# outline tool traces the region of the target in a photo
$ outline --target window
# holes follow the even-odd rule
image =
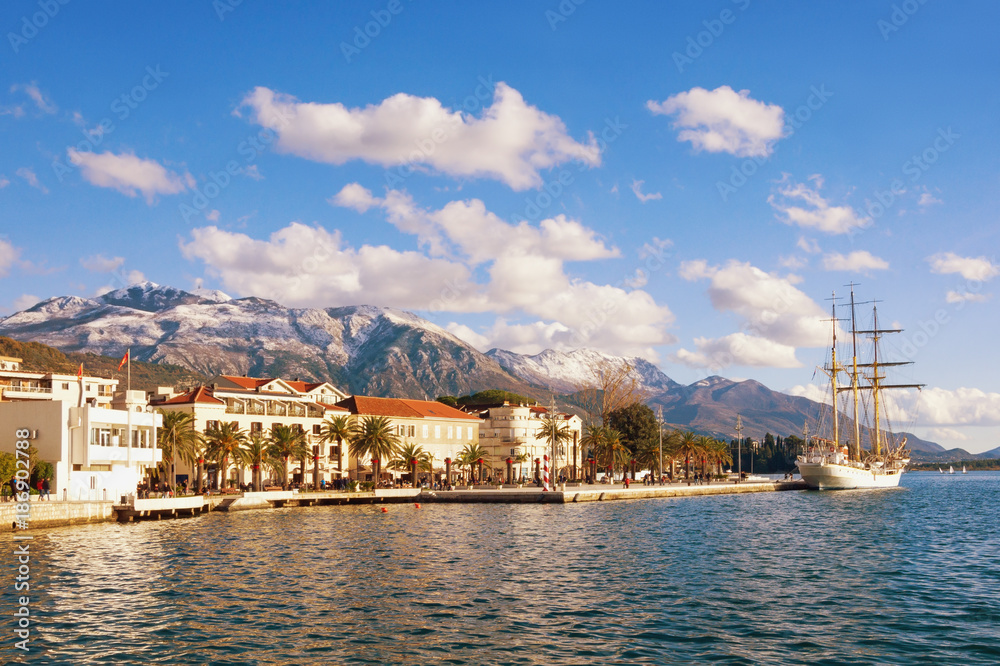
[[[412,425],[408,427],[410,437],[415,437],[416,427]]]
[[[219,425],[219,421],[215,420],[207,420],[206,423],[206,431],[218,429]]]
[[[68,390],[69,388],[69,383],[67,382],[65,382],[61,384],[62,390]]]
[[[263,426],[262,422],[250,422],[250,434],[260,434],[263,430]]]
[[[313,424],[312,431],[314,435],[320,435],[321,433],[321,425],[317,424]]]
[[[404,437],[406,434],[406,426],[402,425],[397,426],[398,434],[400,437]]]
[[[434,435],[435,439],[440,439],[441,437],[441,426],[439,425],[435,425],[434,428]]]
[[[473,428],[472,426],[468,426],[468,430],[467,428],[468,433],[467,437],[469,440],[473,440]]]
[[[452,440],[450,439],[454,439],[454,427],[449,425],[447,428],[447,439]]]
[[[422,426],[422,435],[425,439],[429,437],[429,426],[425,424],[425,425]]]

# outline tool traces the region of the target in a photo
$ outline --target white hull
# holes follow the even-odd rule
[[[895,487],[899,485],[903,470],[892,470],[888,471],[865,469],[833,463],[824,462],[808,463],[799,461],[797,465],[803,481],[811,488],[820,490],[835,489],[862,489]]]

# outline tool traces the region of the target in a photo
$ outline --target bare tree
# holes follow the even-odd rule
[[[609,414],[617,409],[625,407],[637,402],[644,403],[648,397],[647,393],[641,385],[641,381],[633,366],[625,360],[611,359],[601,359],[593,368],[593,379],[580,390],[581,403],[593,422],[600,418],[601,425],[607,425]]]

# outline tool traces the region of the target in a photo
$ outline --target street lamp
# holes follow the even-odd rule
[[[662,431],[663,427],[662,418],[662,405],[659,405],[657,411],[657,419],[659,434],[659,446],[658,469],[658,475],[657,484],[659,485],[662,481],[663,474],[662,473]]]
[[[743,426],[740,413],[738,414],[736,427],[738,444],[738,482],[742,480],[741,461],[741,445]]]

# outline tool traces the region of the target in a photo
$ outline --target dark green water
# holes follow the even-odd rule
[[[166,664],[419,664],[826,663],[1000,663],[1000,474],[939,475],[907,474],[900,489],[858,492],[798,492],[557,506],[455,505],[394,505],[385,515],[373,507],[327,507],[209,515],[195,519],[126,525],[106,524],[38,532],[32,545],[32,611],[37,622],[27,659],[15,653],[11,627],[3,648],[4,662]],[[14,557],[5,559],[4,617],[12,618]]]

